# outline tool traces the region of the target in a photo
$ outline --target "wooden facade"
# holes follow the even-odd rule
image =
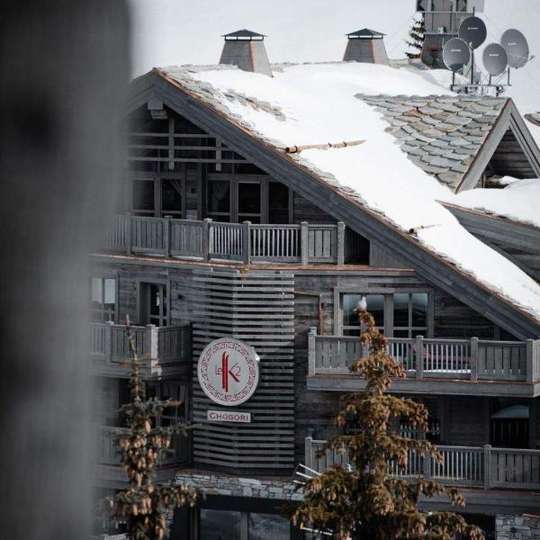
[[[332,420],[339,407],[341,392],[362,389],[362,381],[348,372],[348,367],[360,352],[357,336],[359,328],[351,310],[361,296],[365,296],[381,330],[390,338],[391,352],[407,367],[409,377],[395,385],[394,390],[426,401],[434,421],[431,435],[449,459],[442,469],[410,460],[419,467],[410,473],[441,476],[468,488],[489,488],[486,497],[506,489],[538,489],[538,454],[537,400],[540,390],[540,323],[425,249],[415,239],[382,222],[380,218],[245,133],[155,73],[135,81],[128,125],[131,145],[122,204],[99,253],[91,255],[97,294],[92,293],[93,310],[99,317],[91,326],[94,373],[101,378],[103,402],[110,403],[96,414],[96,422],[106,426],[100,431],[100,487],[120,487],[123,476],[109,434],[118,423],[109,410],[122,403],[122,383],[127,371],[120,361],[125,354],[125,316],[131,317],[146,364],[144,372],[148,387],[161,397],[176,392],[186,403],[176,419],[186,418],[196,424],[190,439],[178,440],[178,453],[162,465],[162,478],[180,468],[242,478],[290,478],[296,464],[306,461],[315,465],[314,447],[333,433]],[[214,339],[231,336],[252,346],[260,357],[261,378],[254,396],[234,410],[252,413],[250,424],[208,422],[207,410],[225,408],[209,401],[197,380],[197,361],[203,349]],[[510,451],[494,444],[492,415],[517,404],[528,410],[522,447]],[[518,479],[498,466],[510,457],[529,471]],[[275,501],[267,503],[268,512],[275,515]],[[530,511],[540,508],[527,501]]]

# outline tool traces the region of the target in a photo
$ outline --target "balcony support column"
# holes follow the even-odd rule
[[[308,376],[314,376],[316,373],[316,347],[317,327],[310,327],[308,333]]]
[[[477,383],[479,375],[479,340],[476,336],[470,339],[470,362],[471,380]]]
[[[492,472],[491,471],[491,453],[492,447],[488,444],[483,446],[483,461],[484,468],[483,472],[484,474],[484,489],[486,490],[490,488]]]
[[[150,360],[154,360],[158,358],[159,353],[158,348],[158,327],[152,324],[146,325],[145,332],[144,356]]]
[[[336,253],[337,259],[337,265],[345,265],[345,223],[341,221],[337,223],[337,229],[336,233],[337,241],[337,249]]]
[[[301,265],[307,265],[309,257],[309,231],[307,222],[300,222],[300,239],[301,261]]]
[[[416,352],[416,378],[420,380],[424,378],[424,349],[423,336],[417,336],[415,344]]]

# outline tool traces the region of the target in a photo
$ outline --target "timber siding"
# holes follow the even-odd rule
[[[233,471],[248,471],[252,470],[274,472],[293,469],[294,465],[295,404],[294,393],[294,319],[294,276],[287,272],[250,271],[245,273],[234,271],[214,271],[194,270],[191,285],[197,316],[193,325],[193,347],[195,359],[212,340],[227,336],[241,340],[254,347],[260,358],[260,379],[256,392],[247,402],[234,408],[235,411],[251,412],[251,424],[229,425],[206,422],[206,410],[227,410],[210,401],[201,390],[197,378],[195,361],[193,375],[193,420],[196,425],[193,438],[193,459],[195,466],[219,467]]]

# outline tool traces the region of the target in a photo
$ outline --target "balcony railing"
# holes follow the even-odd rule
[[[96,463],[100,465],[108,465],[117,466],[121,465],[121,452],[119,446],[119,437],[128,432],[127,428],[100,426],[98,429],[97,440]],[[173,436],[172,443],[172,451],[167,453],[163,452],[160,459],[158,466],[163,467],[186,464],[189,457],[189,439],[181,435]]]
[[[488,445],[481,447],[451,446],[437,446],[443,460],[440,464],[432,458],[425,458],[410,451],[408,462],[405,469],[389,464],[389,473],[402,477],[422,477],[436,480],[442,483],[470,487],[482,487],[486,489],[501,488],[533,490],[540,490],[540,450],[495,448]],[[346,455],[333,450],[324,450],[326,441],[313,439],[309,436],[305,441],[305,461],[307,466],[321,473],[333,465],[347,466],[348,461]]]
[[[182,258],[192,258],[206,261],[213,260],[222,260],[240,262],[247,264],[259,262],[308,264],[317,263],[344,264],[345,225],[341,222],[336,224],[311,224],[304,222],[300,224],[282,225],[254,224],[246,222],[240,224],[216,222],[209,219],[201,221],[121,215],[115,217],[113,230],[107,237],[106,248],[115,251],[119,251],[129,254],[138,254]]]
[[[147,326],[131,326],[131,330],[135,344],[135,348],[141,362],[142,368],[151,371],[183,363],[191,365],[192,358],[191,351],[191,329],[189,325],[160,327],[149,325]],[[90,323],[90,334],[91,356],[97,362],[107,366],[122,367],[127,367],[130,355],[126,326],[112,323]]]
[[[388,338],[388,352],[401,364],[408,374],[416,379],[439,378],[463,379],[475,382],[482,381],[517,381],[533,383],[540,380],[540,340],[528,340],[524,342],[504,341],[490,341],[473,338],[466,340],[444,339],[427,339],[420,336],[412,339],[402,338]],[[309,361],[309,376],[328,374],[326,375],[348,374],[352,365],[363,353],[358,337],[340,336],[318,336],[313,327],[308,337]]]

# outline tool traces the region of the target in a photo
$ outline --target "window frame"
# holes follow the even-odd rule
[[[346,335],[343,331],[350,328],[344,325],[344,320],[343,299],[345,294],[353,294],[361,296],[376,295],[383,295],[384,299],[384,334],[388,337],[394,337],[394,295],[405,293],[423,293],[428,294],[426,316],[426,331],[424,337],[430,338],[433,337],[434,320],[434,292],[432,288],[419,286],[417,287],[338,287],[334,288],[334,331],[336,335],[341,336]],[[399,330],[405,327],[398,327]]]
[[[113,274],[107,273],[103,274],[99,273],[91,273],[89,280],[89,302],[90,318],[92,322],[116,322],[118,319],[119,280],[117,274]],[[105,297],[105,281],[108,280],[114,281],[114,306],[111,312],[104,307],[109,304],[104,303]],[[94,303],[92,298],[93,292],[93,280],[95,279],[101,280],[101,295],[102,301],[99,308],[93,305]],[[106,318],[107,313],[113,317]],[[94,315],[96,314],[101,314],[99,318]]]

